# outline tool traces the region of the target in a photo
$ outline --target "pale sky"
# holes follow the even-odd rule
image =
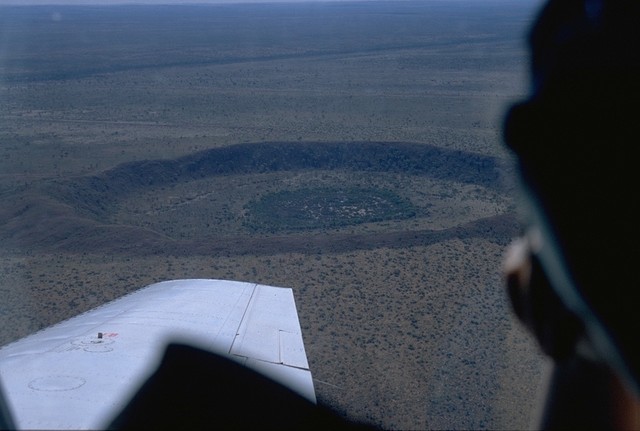
[[[104,5],[127,4],[209,4],[232,3],[263,3],[286,2],[311,2],[334,1],[377,1],[375,0],[0,0],[0,6],[7,5],[44,5],[48,4],[63,5]],[[494,0],[471,0],[476,1],[497,2]],[[451,1],[449,0],[424,0],[427,1]],[[405,0],[390,0],[393,1],[407,1]],[[497,0],[498,1],[509,1],[507,0]],[[512,0],[515,1],[524,1],[522,0]]]
[[[0,5],[42,5],[46,4],[67,5],[102,5],[125,4],[208,4],[231,3],[263,3],[286,2],[333,1],[372,1],[370,0],[0,0]],[[394,1],[405,1],[403,0],[391,0]],[[439,2],[444,0],[435,0]]]

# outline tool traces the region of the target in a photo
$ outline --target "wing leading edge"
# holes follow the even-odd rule
[[[178,340],[230,357],[276,380],[315,403],[315,394],[304,347],[292,289],[241,282],[199,279],[170,281],[154,284],[86,313],[39,332],[0,349],[0,377],[17,427],[31,429],[102,428],[121,408],[155,368],[167,343]]]

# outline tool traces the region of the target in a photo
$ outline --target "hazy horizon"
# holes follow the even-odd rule
[[[83,6],[134,5],[178,5],[201,4],[229,4],[252,3],[316,3],[339,2],[377,2],[381,1],[396,2],[402,2],[415,1],[417,0],[0,0],[0,6],[22,6],[45,5],[74,6]],[[461,1],[492,3],[524,3],[528,2],[534,4],[543,2],[543,0],[419,0],[417,1],[439,2],[463,2]]]

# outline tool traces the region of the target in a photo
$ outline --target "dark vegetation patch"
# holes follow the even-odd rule
[[[417,213],[411,202],[388,190],[368,189],[346,187],[344,188],[325,188],[286,190],[266,195],[257,200],[250,202],[247,206],[249,220],[247,224],[250,229],[259,232],[322,229],[327,229],[364,223],[391,220],[399,220],[412,217]]]

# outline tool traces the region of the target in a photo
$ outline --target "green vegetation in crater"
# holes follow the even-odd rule
[[[291,230],[308,230],[334,228],[371,222],[406,219],[416,216],[416,209],[410,201],[389,190],[354,188],[304,188],[295,190],[285,190],[265,195],[258,200],[249,202],[246,207],[247,215],[246,226],[253,231],[264,232]]]

